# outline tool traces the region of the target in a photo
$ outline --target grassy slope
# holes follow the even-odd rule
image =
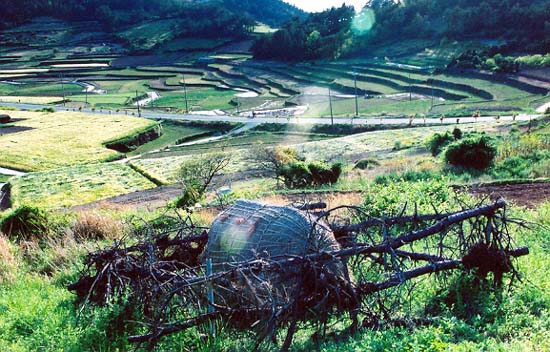
[[[230,109],[234,107],[229,103],[235,96],[236,92],[232,90],[219,90],[211,88],[193,88],[187,88],[188,105],[190,110],[202,110],[225,109]],[[154,106],[173,107],[180,109],[185,109],[185,103],[183,88],[182,91],[161,93],[161,98],[154,102]]]
[[[61,84],[34,84],[34,83],[19,85],[0,83],[0,95],[43,96],[52,97],[50,96],[57,97],[62,96],[63,90],[66,96],[73,94],[80,94],[83,88],[76,84],[63,84],[63,88]]]
[[[62,207],[83,204],[118,195],[155,187],[153,183],[127,165],[111,163],[107,164],[90,164],[41,172],[32,173],[25,176],[12,179],[12,198],[13,206],[24,204],[31,204],[35,206],[50,207]]]
[[[179,140],[201,134],[213,131],[211,128],[206,127],[194,127],[183,125],[168,121],[164,121],[162,124],[163,128],[163,135],[160,137],[135,149],[130,155],[136,155],[153,151],[176,144]]]
[[[283,144],[294,145],[297,150],[312,160],[345,160],[358,155],[364,155],[375,156],[379,153],[393,149],[397,141],[403,147],[423,145],[425,139],[433,133],[452,129],[452,126],[434,126],[395,130],[377,131],[315,141],[308,141],[309,137],[300,136],[296,137],[266,133],[248,133],[242,136],[234,137],[230,140],[173,149],[168,152],[156,153],[145,158],[133,160],[132,164],[151,175],[166,182],[175,182],[175,174],[181,163],[198,154],[229,150],[232,154],[232,163],[227,172],[236,172],[249,170],[251,165],[248,159],[251,151],[258,146]],[[472,125],[460,126],[465,131],[478,130],[482,131],[492,124],[483,124],[476,126]]]
[[[0,136],[0,148],[2,152],[0,159],[0,165],[13,168],[32,171],[45,170],[63,166],[97,162],[114,156],[118,153],[103,146],[104,142],[136,133],[154,126],[156,122],[148,120],[123,116],[97,115],[68,112],[44,113],[34,112],[8,111],[11,117],[18,120],[12,125],[30,129],[23,131]]]

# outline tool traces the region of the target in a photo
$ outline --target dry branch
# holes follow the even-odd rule
[[[358,328],[358,315],[363,307],[371,307],[373,297],[393,287],[406,285],[421,276],[453,270],[472,270],[482,277],[492,273],[496,284],[500,284],[505,273],[515,272],[511,259],[528,254],[528,247],[514,248],[509,234],[504,201],[500,200],[493,203],[447,214],[405,215],[384,219],[369,218],[365,221],[345,226],[333,224],[332,229],[343,236],[351,234],[358,240],[369,238],[372,243],[347,242],[347,247],[334,249],[322,248],[293,254],[279,253],[272,255],[259,251],[252,257],[222,263],[212,274],[207,275],[200,255],[213,238],[206,231],[200,234],[193,233],[188,223],[181,226],[190,234],[180,230],[174,235],[167,234],[127,247],[120,245],[89,255],[86,262],[87,267],[79,281],[69,286],[85,302],[105,303],[130,288],[133,306],[143,309],[144,323],[150,328],[148,333],[130,337],[129,341],[155,343],[164,336],[220,319],[237,328],[254,328],[258,333],[257,347],[278,328],[287,327],[288,331],[282,349],[289,347],[300,320],[318,321],[324,327],[330,318],[348,313],[353,322],[351,329]],[[219,215],[222,223],[228,221],[255,229],[258,224],[244,218],[228,220],[230,212]],[[415,229],[392,237],[390,229],[397,230],[413,223]],[[314,236],[321,223],[314,219],[310,236]],[[206,299],[209,288],[217,294],[213,302]],[[380,306],[387,316],[392,308]],[[324,204],[316,204],[306,209],[317,209]],[[207,305],[214,311],[206,314]],[[332,209],[320,215],[325,218]],[[369,280],[370,276],[383,279]],[[372,238],[371,231],[379,234]]]

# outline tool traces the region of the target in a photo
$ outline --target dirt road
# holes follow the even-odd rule
[[[531,208],[535,208],[541,203],[550,201],[550,182],[527,182],[525,183],[515,183],[495,184],[479,185],[466,188],[470,193],[477,195],[487,195],[494,199],[501,197],[517,205],[524,206]]]

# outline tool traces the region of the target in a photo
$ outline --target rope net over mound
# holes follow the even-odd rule
[[[302,257],[309,254],[334,251],[341,249],[328,225],[309,214],[290,207],[267,205],[249,201],[238,201],[235,205],[220,214],[211,225],[204,258],[212,261],[213,272],[221,272],[231,270],[242,263],[253,260],[270,262],[293,257]],[[252,271],[238,270],[231,280],[227,280],[219,285],[215,292],[215,302],[231,303],[231,307],[249,308],[278,306],[290,303],[298,293],[300,267],[289,267],[287,272],[275,272],[268,270],[254,275]],[[341,277],[345,277],[344,264],[339,260],[326,266],[328,271]]]
[[[471,285],[479,285],[490,280],[494,287],[500,287],[504,279],[518,277],[513,258],[528,254],[527,247],[516,248],[510,235],[510,227],[524,225],[521,221],[507,218],[505,201],[500,200],[489,204],[479,204],[447,213],[408,214],[405,207],[398,216],[381,218],[368,216],[360,207],[351,206],[313,212],[312,206],[276,206],[247,201],[239,201],[216,218],[209,229],[195,226],[188,215],[180,218],[180,225],[172,231],[148,233],[143,240],[130,246],[120,241],[114,246],[88,255],[81,278],[69,287],[79,298],[83,308],[118,301],[126,302],[144,326],[136,335],[129,337],[130,341],[154,347],[164,336],[185,331],[200,331],[211,336],[219,329],[230,330],[237,334],[255,332],[255,347],[264,350],[266,343],[286,351],[291,345],[296,331],[304,327],[317,330],[316,337],[325,334],[332,322],[348,324],[347,332],[394,323],[410,316],[417,292],[423,287],[444,287],[449,284],[452,272],[470,273],[477,278]],[[285,331],[283,341],[275,341],[279,331]]]

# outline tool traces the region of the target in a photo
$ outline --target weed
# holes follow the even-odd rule
[[[49,228],[49,222],[46,213],[41,209],[26,205],[21,206],[11,210],[0,220],[0,230],[9,238],[19,241],[20,240],[26,240],[38,238],[42,238],[47,235]]]

